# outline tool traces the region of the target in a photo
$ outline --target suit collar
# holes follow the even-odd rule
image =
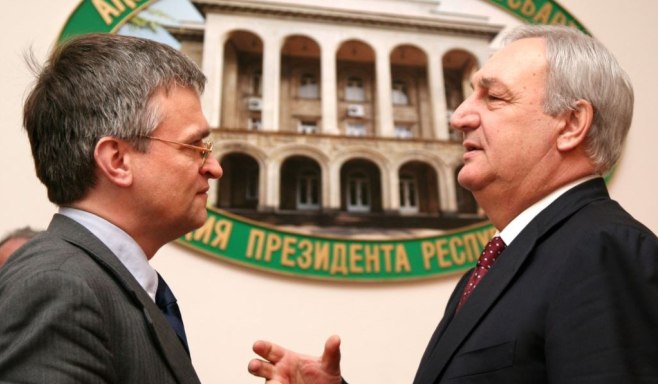
[[[111,222],[93,213],[79,209],[68,207],[61,207],[58,213],[74,220],[82,225],[98,239],[119,259],[121,263],[147,292],[153,301],[155,297],[158,281],[157,273],[149,263],[147,257],[138,243],[126,232]]]
[[[513,219],[505,228],[500,231],[500,236],[505,242],[505,244],[511,244],[512,242],[524,228],[526,228],[531,221],[561,196],[578,185],[599,177],[600,176],[590,175],[585,177],[577,179],[558,188],[530,206]]]
[[[130,273],[113,253],[96,237],[83,226],[75,221],[63,215],[55,214],[49,226],[48,231],[60,237],[71,244],[81,249],[117,282],[136,306],[141,309],[149,328],[172,372],[177,378],[180,383],[199,383],[199,380],[192,366],[188,355],[178,338],[176,334],[153,301]]]
[[[489,272],[486,279],[483,279],[456,316],[457,321],[443,321],[436,332],[437,340],[429,345],[415,379],[414,384],[425,384],[434,383],[444,370],[452,357],[516,275],[538,241],[553,228],[561,223],[585,206],[595,201],[609,198],[604,181],[598,178],[579,185],[564,194],[539,214],[521,231],[517,237],[506,249]],[[453,316],[456,303],[452,299],[445,316],[449,318]]]

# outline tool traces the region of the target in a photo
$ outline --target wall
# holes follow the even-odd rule
[[[186,320],[194,362],[204,383],[262,383],[247,373],[246,366],[251,356],[251,343],[258,338],[267,338],[309,353],[320,354],[326,336],[336,332],[343,337],[343,373],[353,383],[410,383],[425,345],[441,315],[448,297],[456,281],[456,277],[430,281],[391,285],[358,285],[300,281],[249,270],[193,254],[175,245],[168,245],[159,252],[153,263],[175,289]],[[23,224],[44,228],[56,208],[46,200],[45,190],[35,178],[27,139],[21,128],[21,107],[31,76],[22,58],[23,52],[32,47],[38,60],[42,60],[72,11],[79,2],[75,0],[32,0],[6,2],[0,18],[2,59],[0,74],[2,101],[0,108],[0,162],[2,169],[0,176],[0,234]],[[653,21],[658,5],[654,0],[637,0],[620,5],[616,0],[561,0],[562,4],[614,52],[633,80],[636,92],[636,113],[624,155],[611,184],[611,195],[654,231],[658,233],[658,183],[655,179],[655,144],[658,140],[658,131],[654,129],[653,112],[658,80],[654,73],[658,65],[658,54],[654,40],[658,27]]]

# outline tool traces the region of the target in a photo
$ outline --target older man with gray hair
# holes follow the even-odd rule
[[[608,194],[603,177],[617,161],[632,119],[633,93],[629,78],[606,48],[595,39],[571,28],[552,26],[522,26],[512,31],[505,45],[472,77],[473,92],[452,115],[451,125],[463,133],[464,165],[458,175],[459,184],[470,189],[498,232],[484,250],[475,268],[462,277],[450,298],[443,317],[430,340],[416,374],[414,384],[455,383],[598,383],[658,383],[658,240],[655,234],[628,214]],[[333,336],[327,341],[322,358],[303,356],[266,341],[255,342],[254,351],[263,358],[250,361],[250,373],[266,379],[267,384],[341,384],[339,337]]]

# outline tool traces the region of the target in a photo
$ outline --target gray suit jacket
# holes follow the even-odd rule
[[[538,215],[505,250],[456,316],[455,309],[468,275],[460,281],[448,303],[444,317],[438,326],[421,361],[413,384],[456,383],[557,383],[561,384],[606,383],[658,383],[658,240],[652,232],[635,220],[609,197],[602,178],[582,184],[567,192]]]
[[[173,330],[146,292],[108,248],[85,228],[67,217],[55,215],[47,231],[37,237],[11,257],[5,266],[0,269],[0,382],[41,383],[98,383],[138,384],[200,383],[187,354]]]

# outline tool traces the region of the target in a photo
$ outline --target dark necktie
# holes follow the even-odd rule
[[[178,307],[176,298],[162,277],[158,273],[158,283],[155,302],[165,316],[167,320],[178,336],[189,356],[189,350],[181,314],[179,307]]]
[[[458,312],[469,297],[478,284],[487,273],[496,260],[498,256],[502,253],[506,246],[503,240],[498,235],[490,240],[482,252],[478,260],[476,267],[471,275],[458,304],[456,312]]]

